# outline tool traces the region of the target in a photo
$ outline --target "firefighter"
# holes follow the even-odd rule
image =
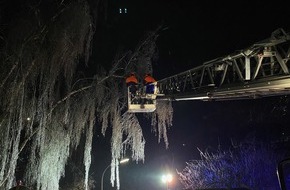
[[[154,92],[154,86],[155,85],[151,84],[157,81],[149,74],[146,74],[144,77],[144,83],[146,87],[146,94],[153,94]]]
[[[126,82],[127,86],[129,89],[131,93],[135,95],[136,93],[138,82],[138,80],[135,74],[134,73],[130,73],[130,75],[126,78]]]
[[[135,73],[132,72],[126,79],[126,83],[128,88],[129,88],[130,95],[132,103],[134,104],[138,102],[136,96],[138,85],[138,80],[135,74]]]
[[[130,74],[126,79],[126,82],[127,86],[136,85],[138,84],[138,81],[136,76],[133,72],[131,73]]]

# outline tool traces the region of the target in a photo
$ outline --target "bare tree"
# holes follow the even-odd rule
[[[126,154],[126,150],[130,147],[132,153],[131,158],[136,161],[144,161],[144,150],[145,142],[140,124],[135,114],[126,112],[126,87],[123,80],[125,75],[132,70],[141,71],[152,71],[151,60],[156,51],[156,41],[159,29],[148,34],[141,42],[134,51],[121,53],[116,56],[109,72],[102,69],[96,70],[95,74],[91,80],[80,78],[76,68],[80,64],[86,64],[89,59],[91,50],[91,43],[94,33],[94,22],[90,14],[89,6],[85,0],[65,1],[55,1],[51,15],[44,18],[38,5],[31,6],[26,16],[15,18],[7,28],[7,34],[2,37],[5,43],[1,48],[0,93],[0,187],[7,189],[11,187],[15,178],[15,173],[24,150],[27,158],[25,174],[26,184],[30,184],[38,190],[44,190],[59,189],[59,180],[65,173],[65,166],[72,153],[79,145],[81,138],[85,136],[84,154],[83,162],[85,169],[83,189],[89,189],[89,172],[91,161],[91,149],[95,126],[101,126],[104,136],[108,127],[112,127],[111,150],[112,156],[111,169],[111,183],[119,189],[118,168],[118,161]],[[155,132],[159,134],[159,139],[163,138],[168,146],[166,128],[171,126],[172,114],[171,104],[167,102],[156,112],[148,115],[152,120],[153,129],[157,124]]]
[[[211,153],[206,151],[200,151],[201,159],[197,160],[192,160],[188,162],[186,167],[180,172],[178,172],[180,180],[186,189],[195,189],[218,188],[225,188],[229,189],[236,188],[244,188],[257,190],[260,189],[279,189],[278,179],[276,175],[276,167],[279,161],[283,158],[285,152],[274,150],[271,146],[254,140],[249,142],[244,142],[237,146],[236,146],[229,150],[225,151],[219,150],[216,152]]]

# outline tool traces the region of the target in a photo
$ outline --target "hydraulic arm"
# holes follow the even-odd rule
[[[247,48],[226,56],[217,58],[206,62],[199,66],[181,73],[168,77],[157,82],[158,92],[164,96],[157,96],[161,99],[184,100],[228,100],[246,98],[255,98],[267,96],[272,96],[288,94],[290,93],[290,76],[289,72],[290,46],[290,35],[282,29],[278,29],[272,33],[271,37],[262,41],[258,42]]]

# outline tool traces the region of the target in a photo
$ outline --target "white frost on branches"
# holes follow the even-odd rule
[[[88,185],[89,179],[89,171],[91,163],[91,153],[92,147],[93,133],[93,129],[95,122],[95,110],[93,106],[90,110],[91,110],[90,114],[89,115],[89,128],[87,130],[85,148],[84,156],[85,174],[85,182],[84,187],[85,185],[85,190],[87,190],[89,189]]]
[[[11,22],[11,32],[5,36],[7,46],[0,48],[1,61],[0,70],[0,188],[9,189],[13,185],[19,161],[25,159],[25,171],[24,175],[26,184],[37,190],[59,190],[59,180],[65,175],[65,166],[73,152],[79,150],[83,151],[83,162],[85,170],[84,178],[84,189],[91,189],[88,182],[91,162],[92,143],[94,135],[94,127],[99,126],[104,136],[108,127],[112,127],[111,151],[112,156],[111,169],[111,183],[120,189],[119,176],[119,161],[130,151],[132,160],[137,162],[144,161],[145,157],[144,153],[145,143],[141,126],[135,114],[126,112],[127,99],[124,78],[130,71],[137,71],[140,77],[146,72],[152,73],[152,66],[151,62],[156,53],[157,30],[149,34],[141,42],[134,51],[125,53],[115,59],[111,69],[107,72],[97,70],[94,77],[89,81],[80,78],[77,67],[80,63],[86,64],[89,58],[91,50],[91,41],[94,33],[93,28],[93,21],[90,15],[90,10],[85,0],[78,0],[65,4],[59,4],[55,6],[55,11],[49,19],[41,18],[40,13],[30,17],[25,17]],[[159,133],[159,142],[162,137],[168,148],[167,128],[172,125],[172,107],[170,102],[158,102],[157,109],[152,115],[152,125],[155,132]],[[83,137],[85,141],[84,147],[79,146]]]
[[[72,85],[75,80],[76,67],[80,55],[88,56],[92,31],[92,23],[87,4],[83,2],[73,2],[62,9],[56,11],[55,15],[48,23],[39,18],[24,17],[11,25],[12,31],[6,36],[7,46],[1,52],[7,59],[1,59],[0,90],[1,102],[0,117],[1,144],[0,161],[1,165],[0,180],[0,187],[8,189],[14,184],[17,162],[21,157],[21,152],[26,151],[24,157],[28,158],[26,162],[26,184],[35,184],[35,189],[50,190],[59,188],[59,180],[64,175],[66,162],[72,151],[78,146],[82,134],[87,127],[92,126],[94,117],[88,117],[95,109],[95,98],[89,98],[90,92],[73,96],[75,92]],[[86,155],[86,168],[90,163],[87,153]],[[39,21],[37,26],[35,20]],[[90,149],[90,145],[85,148]],[[21,35],[18,34],[21,29]]]
[[[172,126],[173,114],[173,109],[171,101],[159,100],[161,101],[157,101],[157,104],[155,113],[154,113],[152,118],[151,123],[153,127],[153,131],[156,133],[158,133],[158,141],[160,144],[160,140],[163,138],[167,149],[169,145],[169,143],[167,135],[167,128],[171,127]],[[156,128],[157,125],[157,130]]]
[[[179,178],[186,189],[195,189],[218,188],[232,189],[233,188],[262,189],[279,189],[278,179],[276,181],[276,167],[279,161],[283,158],[284,154],[283,151],[275,150],[271,146],[264,143],[252,141],[254,142],[247,143],[243,142],[241,145],[234,149],[223,151],[219,150],[215,153],[203,152],[199,149],[201,158],[197,160],[192,160],[186,163],[188,165],[180,172],[178,172]]]
[[[119,171],[118,167],[119,163],[119,160],[122,159],[125,154],[127,149],[131,149],[132,153],[132,159],[136,161],[143,160],[143,162],[145,158],[144,151],[145,145],[145,141],[143,137],[142,130],[137,118],[136,118],[135,114],[130,113],[126,112],[122,117],[117,117],[115,121],[114,120],[112,139],[112,162],[111,173],[114,175],[111,175],[111,182],[113,186],[116,179],[117,189],[121,188],[120,187],[119,180]]]

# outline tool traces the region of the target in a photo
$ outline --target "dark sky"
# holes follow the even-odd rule
[[[243,0],[223,1],[205,0],[201,1],[189,0],[103,0],[102,3],[107,2],[107,9],[102,9],[103,13],[107,16],[107,20],[97,25],[96,35],[102,35],[101,39],[96,39],[93,51],[92,62],[96,59],[103,61],[103,65],[109,64],[117,49],[121,48],[125,49],[134,48],[147,31],[156,29],[161,23],[166,30],[161,31],[157,42],[159,54],[159,58],[153,63],[153,76],[158,80],[200,65],[204,62],[233,52],[247,47],[258,41],[268,38],[275,29],[282,28],[289,32],[290,26],[290,13],[287,1]],[[164,142],[158,143],[158,138],[151,131],[150,123],[144,119],[143,124],[143,131],[146,142],[145,151],[145,163],[138,163],[132,162],[120,167],[121,190],[153,190],[166,189],[160,180],[161,174],[167,170],[175,171],[176,169],[180,171],[185,167],[185,162],[190,160],[199,158],[197,148],[214,150],[219,144],[223,147],[228,147],[231,138],[237,141],[241,140],[250,134],[255,135],[262,139],[270,140],[281,136],[282,133],[289,134],[289,114],[286,109],[289,104],[288,98],[282,97],[274,97],[265,99],[218,102],[185,101],[173,102],[174,111],[173,126],[168,130],[169,140],[169,149],[165,149]],[[100,136],[94,140],[93,150],[94,154],[91,171],[96,181],[96,189],[100,189],[100,184],[102,172],[111,161],[110,146],[110,136],[104,137]],[[108,171],[104,179],[105,190],[114,189],[110,187],[109,180],[110,172]],[[118,12],[120,7],[128,9],[128,13],[120,15]],[[174,189],[181,189],[180,184],[176,183]],[[98,1],[90,0],[93,4]]]
[[[154,76],[158,80],[200,65],[204,62],[233,52],[247,47],[258,41],[270,37],[271,33],[278,28],[283,28],[288,32],[290,27],[289,11],[285,2],[275,1],[268,2],[264,1],[195,1],[184,0],[124,1],[113,1],[108,7],[108,28],[102,29],[106,34],[106,40],[110,39],[108,45],[109,50],[103,49],[96,57],[112,53],[117,49],[111,49],[113,44],[115,48],[119,46],[126,47],[134,47],[148,30],[154,30],[160,23],[167,29],[161,32],[157,42],[159,54],[158,60],[153,64]],[[229,146],[231,138],[238,142],[250,134],[268,141],[280,137],[283,132],[287,133],[289,122],[289,114],[284,108],[289,104],[287,97],[276,97],[258,100],[245,100],[221,102],[211,102],[191,101],[173,102],[174,112],[173,125],[168,132],[169,138],[169,149],[166,150],[163,142],[158,144],[156,136],[151,132],[150,125],[144,121],[143,130],[146,141],[145,154],[145,163],[131,163],[120,167],[121,189],[126,190],[135,189],[142,190],[166,188],[160,181],[161,174],[168,169],[174,172],[177,168],[180,172],[185,166],[185,162],[190,160],[199,158],[197,148],[215,150],[219,144],[225,148]],[[95,160],[107,160],[97,164],[98,168],[104,169],[106,165],[110,163],[110,152],[109,139],[100,138],[108,144],[106,153],[101,152],[97,153]],[[118,7],[125,7],[129,10],[127,14],[118,15]],[[109,171],[106,179],[106,189],[110,189],[109,184]],[[180,184],[176,184],[175,189],[181,188]],[[97,174],[97,183],[101,174]],[[98,152],[98,144],[94,150]]]

